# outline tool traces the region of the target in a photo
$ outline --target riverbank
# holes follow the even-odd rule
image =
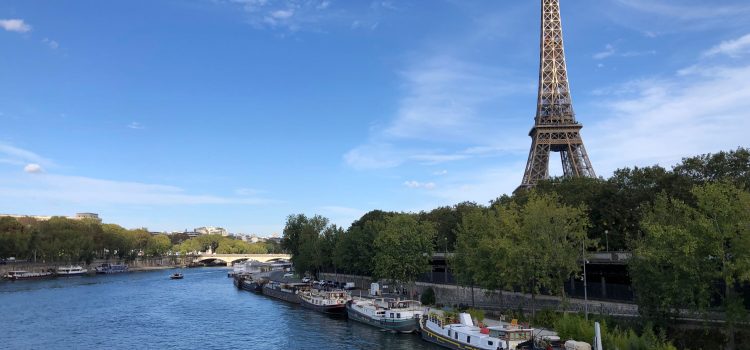
[[[94,274],[96,267],[104,263],[119,264],[127,264],[129,272],[150,271],[157,270],[178,268],[183,266],[182,259],[178,258],[149,258],[147,259],[137,259],[132,261],[114,260],[93,260],[90,264],[74,263],[71,265],[77,265],[87,269],[89,274]],[[32,272],[40,272],[54,270],[61,266],[68,266],[72,263],[66,262],[14,262],[0,265],[0,275],[3,275],[9,271],[22,270]]]

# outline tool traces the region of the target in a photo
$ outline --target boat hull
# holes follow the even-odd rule
[[[80,271],[82,272],[78,272],[62,273],[58,272],[57,275],[60,277],[68,277],[83,276],[87,274],[89,272],[85,271]]]
[[[300,297],[300,304],[304,307],[308,309],[330,315],[339,316],[346,316],[346,304],[334,305],[316,305],[308,302]]]
[[[349,319],[383,329],[396,332],[407,333],[413,333],[419,329],[419,320],[414,318],[410,319],[394,319],[384,318],[376,319],[362,313],[351,307],[351,301],[346,306],[347,315]]]
[[[3,279],[10,281],[34,280],[49,279],[57,277],[54,273],[45,273],[41,275],[40,275],[24,277],[15,276],[9,277],[3,276]]]
[[[253,280],[254,281],[245,280],[241,280],[239,284],[240,289],[251,292],[256,293],[262,293],[262,285]]]
[[[266,287],[262,287],[262,294],[278,299],[286,301],[295,304],[299,304],[300,300],[297,294],[276,289]]]
[[[465,350],[483,350],[483,349],[473,346],[467,344],[461,343],[437,333],[432,331],[424,325],[424,321],[419,322],[421,336],[424,341],[430,342],[448,349]]]

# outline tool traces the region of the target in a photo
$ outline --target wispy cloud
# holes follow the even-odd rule
[[[141,123],[137,122],[134,121],[127,125],[128,128],[136,130],[144,129],[145,128]]]
[[[747,34],[739,38],[733,40],[725,41],[710,49],[702,54],[705,56],[726,55],[735,58],[742,56],[742,55],[750,53],[750,34]]]
[[[733,17],[742,16],[750,14],[750,4],[734,5],[725,5],[713,3],[708,4],[704,2],[698,3],[694,1],[674,0],[616,0],[616,2],[640,11],[667,17],[677,18],[681,20],[691,20],[714,19],[724,17]]]
[[[54,165],[54,162],[31,151],[7,144],[0,143],[0,157],[4,158],[4,163],[18,165],[25,165],[31,163],[49,166]]]
[[[730,65],[700,63],[685,69],[680,70],[671,76],[636,80],[606,91],[599,98],[604,101],[600,108],[612,116],[584,129],[587,146],[598,174],[606,176],[618,167],[659,163],[666,166],[676,163],[683,157],[710,152],[733,149],[739,146],[748,146],[747,130],[750,130],[750,119],[746,117],[750,106],[750,86],[746,83],[750,77],[750,64]]]
[[[596,60],[602,60],[611,57],[622,57],[626,58],[644,56],[653,55],[657,54],[655,50],[638,51],[633,51],[619,52],[616,47],[612,44],[607,44],[604,50],[600,52],[594,54],[593,57]],[[604,66],[602,65],[600,68]]]
[[[424,189],[431,190],[436,188],[436,184],[433,182],[421,182],[413,180],[409,181],[404,182],[404,186],[415,189]]]
[[[611,44],[607,44],[604,50],[593,55],[593,58],[599,60],[612,56],[615,52],[614,46]]]
[[[501,116],[495,112],[501,109],[507,98],[521,94],[534,94],[533,82],[520,83],[506,72],[491,66],[468,62],[447,55],[437,55],[432,57],[417,59],[419,63],[401,73],[404,94],[400,99],[394,116],[382,127],[371,130],[370,141],[349,150],[344,156],[346,163],[358,169],[390,168],[411,161],[422,164],[435,164],[472,158],[480,155],[479,149],[498,149],[494,144],[501,140],[506,149],[516,147],[516,142],[525,138],[513,136]],[[459,149],[445,151],[435,148],[430,144],[436,140],[448,140]],[[493,123],[499,127],[487,127]]]
[[[42,44],[43,43],[49,47],[51,49],[55,50],[59,48],[59,44],[57,41],[49,39],[50,38],[45,38],[42,40]]]
[[[319,30],[321,24],[333,21],[340,22],[344,22],[341,18],[342,11],[333,8],[331,1],[325,0],[228,0],[224,1],[216,1],[234,4],[241,6],[248,18],[249,23],[258,28],[281,29],[291,32],[303,30]]]
[[[7,31],[23,33],[31,31],[32,27],[21,19],[0,19],[0,28],[1,28]]]
[[[189,193],[183,189],[175,186],[134,182],[109,180],[78,176],[61,175],[40,173],[36,176],[19,179],[0,179],[0,196],[6,200],[13,198],[27,199],[32,198],[37,201],[50,201],[65,203],[85,204],[90,206],[110,204],[121,205],[232,205],[256,205],[272,203],[275,201],[263,198],[228,197],[205,194]]]

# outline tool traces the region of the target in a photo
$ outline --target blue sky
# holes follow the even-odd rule
[[[158,230],[180,230],[209,225],[226,227],[233,232],[267,234],[281,231],[287,215],[294,213],[321,214],[344,226],[371,209],[418,211],[469,200],[483,203],[515,189],[520,182],[531,141],[528,134],[535,113],[539,47],[539,1],[164,0],[160,1],[2,1],[0,10],[0,214],[70,215],[82,211],[98,212],[106,222]],[[607,177],[618,167],[659,164],[669,167],[685,156],[750,146],[750,3],[744,0],[563,0],[561,5],[574,106],[596,174]],[[561,174],[559,161],[553,161],[553,173]]]

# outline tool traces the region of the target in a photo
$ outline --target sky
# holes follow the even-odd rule
[[[485,204],[519,186],[531,143],[528,133],[533,124],[538,83],[540,1],[441,0],[427,1],[290,0],[159,0],[101,1],[5,0],[0,3],[0,214],[72,215],[78,212],[97,212],[105,222],[160,231],[184,230],[202,226],[222,226],[235,233],[267,235],[281,232],[288,214],[322,215],[343,227],[373,209],[415,212],[466,201]],[[750,3],[744,0],[561,0],[567,61],[576,119],[584,125],[582,136],[597,175],[605,178],[618,168],[659,164],[669,168],[684,157],[750,146]],[[552,175],[562,175],[559,157],[551,158]]]

